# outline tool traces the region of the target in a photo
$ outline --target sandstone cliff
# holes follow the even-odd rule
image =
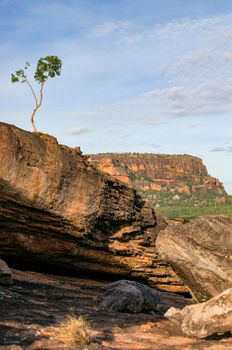
[[[196,192],[211,193],[215,193],[221,195],[225,195],[225,191],[223,186],[218,179],[209,176],[206,168],[201,159],[199,158],[187,155],[178,155],[148,154],[130,153],[120,154],[107,153],[105,154],[101,154],[91,155],[89,160],[95,164],[100,169],[113,176],[121,181],[130,185],[139,190],[152,190],[164,192],[173,191],[181,193],[191,194]]]
[[[152,209],[146,206],[135,190],[97,170],[82,156],[78,148],[70,148],[58,144],[56,138],[40,133],[30,133],[0,122],[1,139],[0,144],[0,256],[15,267],[23,263],[28,265],[28,269],[35,265],[37,269],[45,266],[47,271],[50,267],[57,269],[67,269],[77,274],[81,272],[95,274],[102,274],[106,279],[120,276],[145,280],[151,285],[164,290],[179,291],[187,290],[170,267],[160,259],[155,249],[155,239],[160,227],[166,224],[157,221],[156,215]]]

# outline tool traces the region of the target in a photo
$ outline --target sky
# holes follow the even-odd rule
[[[116,152],[131,152],[173,154],[190,154],[201,158],[208,169],[210,175],[218,178],[223,182],[228,193],[232,194],[232,33],[232,1],[228,0],[48,0],[0,0],[0,121],[12,124],[31,131],[30,116],[34,107],[34,101],[31,92],[25,84],[11,84],[9,75],[29,61],[31,65],[28,77],[38,94],[39,85],[32,79],[38,59],[50,55],[56,55],[61,59],[63,64],[61,76],[48,80],[45,86],[43,107],[38,112],[35,118],[37,130],[56,136],[59,143],[73,147],[80,146],[83,153]]]

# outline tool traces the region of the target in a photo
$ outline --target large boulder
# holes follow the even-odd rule
[[[204,338],[218,333],[222,334],[232,330],[232,288],[231,288],[218,295],[206,302],[189,306],[185,306],[182,310],[175,308],[171,308],[166,312],[165,317],[175,322],[180,324],[182,332],[187,336],[195,337],[200,338]]]
[[[66,269],[76,273],[90,273],[95,275],[100,274],[105,278],[109,275],[138,278],[145,280],[151,285],[161,289],[180,292],[187,290],[180,280],[169,266],[161,260],[155,249],[155,239],[158,231],[165,225],[162,221],[158,221],[154,211],[146,205],[133,189],[94,168],[81,153],[79,148],[71,148],[58,144],[56,138],[40,133],[30,133],[10,125],[0,123],[0,231],[0,245],[1,257],[14,266],[23,263],[29,269],[55,269],[55,272]]]
[[[158,304],[160,300],[160,292],[157,291],[145,285],[135,281],[123,280],[119,280],[108,285],[106,289],[105,296],[101,304],[102,309],[117,311],[120,312],[141,313],[139,312],[150,313],[155,312]]]
[[[232,217],[222,216],[215,216],[201,217],[186,224],[172,225],[168,226],[165,230],[159,232],[156,242],[156,246],[158,251],[165,261],[169,263],[183,281],[191,290],[195,298],[199,301],[205,301],[227,289],[232,287]]]

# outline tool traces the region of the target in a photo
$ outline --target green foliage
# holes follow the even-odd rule
[[[221,195],[214,193],[205,193],[197,192],[190,195],[188,194],[176,192],[163,192],[151,190],[146,191],[140,191],[141,196],[146,200],[155,208],[158,203],[159,205],[159,211],[165,216],[169,218],[180,218],[188,220],[200,216],[205,215],[222,214],[232,216],[232,196]],[[226,198],[225,203],[217,203],[217,200],[224,197]],[[174,201],[173,198],[177,193],[180,199],[178,201]]]
[[[208,215],[213,215],[220,214],[230,216],[232,216],[232,206],[225,203],[226,204],[209,205],[203,206],[199,206],[197,207],[193,205],[192,206],[190,205],[185,207],[176,205],[176,207],[171,206],[169,207],[161,207],[160,210],[161,213],[169,218],[180,218],[188,220],[201,216]]]
[[[34,131],[37,131],[35,126],[34,119],[35,114],[41,106],[43,101],[43,93],[44,85],[48,78],[53,78],[61,74],[62,62],[57,56],[47,56],[38,60],[36,70],[34,76],[35,81],[40,84],[39,97],[37,97],[35,92],[31,84],[28,80],[27,75],[27,70],[30,66],[30,62],[26,62],[26,63],[23,69],[19,69],[13,74],[11,74],[11,82],[14,83],[27,83],[27,84],[31,91],[35,101],[35,106],[32,113],[31,117],[31,121],[32,125]]]
[[[41,84],[44,84],[49,77],[52,78],[61,74],[62,65],[62,61],[56,56],[47,56],[38,60],[36,70],[34,76],[35,81],[36,81]],[[19,82],[23,83],[27,82],[27,77],[26,70],[30,67],[30,63],[26,62],[24,69],[20,69],[15,72],[15,74],[11,74],[11,82],[14,83]]]
[[[62,61],[56,56],[47,56],[44,58],[40,58],[38,61],[36,71],[34,77],[35,81],[39,83],[45,83],[48,78],[53,78],[60,75],[62,66]]]
[[[130,171],[129,174],[129,179],[133,182],[131,183],[138,181],[142,180],[141,179],[140,177],[136,175],[133,171]]]
[[[26,62],[24,69],[20,69],[15,72],[15,74],[11,74],[11,82],[14,83],[18,82],[25,83],[27,81],[27,77],[26,70],[29,68],[30,64],[29,62]]]

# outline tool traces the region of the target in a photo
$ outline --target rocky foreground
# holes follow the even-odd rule
[[[171,306],[182,308],[190,302],[184,298],[173,293],[162,292],[156,314],[146,314],[142,313],[136,314],[105,311],[99,307],[104,295],[106,283],[92,280],[61,276],[47,275],[39,273],[13,270],[13,284],[9,286],[0,286],[0,349],[4,350],[67,349],[71,350],[78,349],[108,350],[112,349],[130,350],[128,349],[151,350],[201,350],[205,349],[214,350],[230,349],[232,345],[232,339],[227,336],[215,337],[206,340],[202,340],[186,337],[179,331],[174,322],[164,319],[163,315]],[[71,346],[57,341],[49,330],[49,327],[59,324],[65,316],[70,314],[85,315],[91,327],[91,341],[89,345],[79,345]]]
[[[55,138],[39,133],[30,133],[0,122],[1,141],[0,168],[0,350],[70,349],[128,349],[191,350],[198,349],[221,350],[232,348],[232,281],[231,277],[232,265],[232,219],[225,216],[212,216],[199,218],[186,224],[171,224],[162,218],[158,218],[153,209],[146,205],[136,191],[93,167],[77,148],[70,148],[58,144]],[[87,320],[85,345],[61,340],[57,333],[67,316],[72,316],[84,325],[85,321],[77,317],[84,315]],[[195,300],[190,300],[190,290]]]

